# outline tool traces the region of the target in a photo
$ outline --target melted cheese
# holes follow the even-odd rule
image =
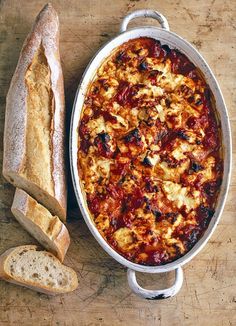
[[[87,127],[89,128],[90,134],[93,138],[95,138],[97,134],[101,133],[106,131],[106,127],[105,122],[103,117],[100,117],[96,119],[92,119],[88,121]]]
[[[167,182],[163,182],[163,188],[166,194],[168,199],[173,202],[174,202],[177,207],[180,208],[184,205],[186,206],[186,210],[189,211],[192,209],[197,207],[200,203],[200,192],[196,190],[192,193],[190,189],[191,188],[183,187],[179,184],[174,183],[170,181],[165,181]]]
[[[128,246],[132,244],[133,242],[132,231],[126,227],[118,229],[114,234],[114,237],[117,242],[119,246],[119,247],[123,248]]]

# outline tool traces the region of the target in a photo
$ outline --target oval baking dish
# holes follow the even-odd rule
[[[174,295],[180,290],[183,280],[183,272],[181,266],[186,263],[196,255],[204,246],[213,232],[218,222],[224,206],[229,185],[231,166],[231,138],[229,122],[227,111],[219,86],[212,72],[207,64],[201,56],[190,44],[174,33],[169,31],[168,21],[162,15],[155,11],[151,10],[140,10],[132,13],[125,17],[121,25],[121,34],[116,37],[104,46],[100,50],[91,61],[86,70],[79,85],[75,99],[71,121],[70,140],[70,160],[73,183],[77,200],[83,216],[90,230],[98,242],[105,250],[109,254],[120,263],[128,268],[128,282],[132,290],[137,294],[147,299],[160,299],[169,297]],[[104,61],[118,47],[130,40],[140,38],[140,37],[155,39],[168,46],[172,49],[176,49],[180,51],[201,71],[214,96],[217,113],[221,126],[223,149],[224,166],[223,178],[215,209],[215,212],[206,230],[203,235],[192,248],[181,257],[164,265],[152,266],[148,266],[135,263],[125,258],[111,247],[105,240],[99,232],[91,218],[78,171],[78,129],[85,98],[89,87],[98,69]],[[167,289],[161,290],[147,290],[142,288],[138,285],[136,280],[135,271],[153,273],[159,273],[171,271],[175,270],[176,279],[173,286]],[[126,31],[129,21],[137,17],[151,17],[159,21],[162,28],[153,27],[147,26],[133,29]]]

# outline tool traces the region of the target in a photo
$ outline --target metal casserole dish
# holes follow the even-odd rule
[[[122,22],[120,30],[121,33],[103,46],[91,61],[84,73],[78,88],[74,103],[73,111],[71,119],[70,140],[70,160],[71,170],[74,188],[77,200],[84,219],[93,235],[106,252],[117,261],[128,268],[128,281],[129,285],[134,292],[140,296],[147,299],[161,299],[173,296],[180,290],[183,282],[183,275],[182,266],[192,259],[206,244],[216,227],[224,207],[230,181],[231,161],[231,135],[228,114],[220,88],[211,70],[205,61],[196,49],[186,41],[174,33],[169,31],[169,26],[165,17],[156,11],[150,10],[140,10],[127,15]],[[87,89],[95,73],[105,58],[107,58],[114,49],[131,39],[139,37],[150,37],[179,50],[189,58],[201,71],[214,96],[217,110],[221,124],[224,162],[224,167],[223,180],[215,209],[215,213],[207,229],[202,237],[194,246],[194,247],[183,256],[172,262],[159,266],[146,266],[129,261],[118,253],[106,242],[97,229],[90,216],[87,205],[86,200],[81,187],[77,164],[78,136],[78,127],[85,97]],[[175,270],[175,281],[173,286],[167,289],[161,290],[148,290],[140,287],[136,280],[135,271],[150,273],[160,273],[172,271]],[[149,26],[135,28],[127,31],[127,26],[130,20],[137,17],[150,17],[156,19],[161,24],[161,28]]]

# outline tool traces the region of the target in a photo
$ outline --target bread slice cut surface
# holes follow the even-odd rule
[[[74,270],[64,265],[54,256],[49,252],[40,250],[36,245],[26,245],[7,250],[4,254],[0,256],[0,277],[9,282],[27,287],[40,292],[53,295],[55,294],[71,292],[77,288],[78,284],[77,276]]]
[[[56,256],[62,261],[63,261],[68,248],[70,243],[70,238],[69,233],[67,229],[57,216],[53,216],[49,211],[30,196],[26,192],[22,190],[17,188],[15,194],[11,210],[13,214],[18,221],[39,243],[44,247],[51,252]]]

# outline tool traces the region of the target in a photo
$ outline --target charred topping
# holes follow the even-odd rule
[[[209,196],[214,196],[218,189],[219,189],[222,182],[222,180],[223,179],[219,178],[215,181],[205,183],[204,188],[205,193]]]
[[[98,81],[106,91],[110,88],[109,87],[107,83],[107,79],[99,79]]]
[[[100,138],[102,142],[107,143],[109,142],[110,138],[109,134],[104,132],[105,133],[102,133],[98,134],[99,139]]]
[[[189,140],[189,136],[184,132],[186,131],[180,130],[178,131],[176,132],[178,133],[176,133],[178,137],[184,140]]]
[[[162,143],[161,146],[164,147],[168,146],[169,144],[177,138],[179,138],[185,140],[189,140],[189,136],[186,134],[184,130],[181,129],[177,130],[169,129],[167,130],[161,131],[158,135],[159,141],[160,139]]]
[[[223,162],[221,158],[216,164],[216,172],[218,173],[222,173],[223,171]],[[221,178],[220,180],[222,181]]]
[[[115,59],[116,63],[123,63],[129,61],[130,58],[125,51],[120,51],[122,52],[119,52]]]
[[[199,228],[196,228],[194,229],[188,234],[186,246],[188,249],[189,250],[193,247],[198,240],[200,235],[200,231]]]
[[[103,177],[100,176],[98,180],[98,184],[101,185],[103,180]]]
[[[153,231],[150,229],[146,231],[146,234],[151,235],[153,235]]]
[[[176,160],[174,157],[171,157],[167,154],[163,154],[165,155],[161,155],[161,157],[162,161],[166,162],[170,168],[175,168],[179,165],[181,161]]]
[[[168,130],[163,130],[159,132],[156,138],[156,142],[160,141],[165,138],[168,134]]]
[[[148,69],[148,65],[146,61],[144,61],[140,63],[139,68],[140,71],[144,71]]]
[[[146,204],[145,209],[145,210],[149,212],[150,210],[151,212],[151,205],[150,200],[146,197],[144,197],[144,200]]]
[[[211,93],[209,89],[210,88],[206,88],[204,91],[204,96],[206,101],[210,101],[211,97]]]
[[[186,249],[190,250],[194,245],[197,241],[200,235],[201,230],[200,230],[199,226],[188,224],[187,224],[178,231],[179,235],[179,238],[183,243],[186,248]]]
[[[171,51],[171,50],[168,45],[162,45],[162,49],[167,53],[165,54],[169,54]]]
[[[187,100],[189,103],[193,103],[194,101],[194,96],[191,96],[187,98]]]
[[[187,97],[192,97],[191,94],[192,96],[193,92],[191,88],[190,88],[186,85],[181,85],[180,88],[181,92]]]
[[[173,212],[168,212],[170,213],[166,213],[165,216],[168,221],[172,224],[177,220],[178,214],[179,213]]]
[[[196,162],[192,162],[191,165],[191,170],[195,172],[198,172],[204,169],[204,167]]]
[[[157,185],[153,185],[149,179],[148,178],[144,181],[146,181],[145,183],[145,187],[146,191],[150,193],[154,192],[155,193],[159,191],[159,189]]]
[[[162,213],[158,210],[154,210],[152,211],[154,215],[157,222],[160,222],[161,221]]]
[[[202,100],[200,99],[198,99],[195,103],[195,105],[199,106],[200,105],[202,104]]]
[[[121,213],[125,213],[127,211],[128,207],[126,202],[124,201],[123,200],[121,207]]]
[[[165,99],[166,108],[167,106],[169,108],[171,103],[172,102],[168,99]]]
[[[203,205],[200,205],[197,210],[197,214],[200,225],[204,228],[207,227],[210,221],[214,214],[214,210],[210,208]]]
[[[187,121],[187,125],[188,127],[193,129],[197,123],[197,119],[195,117],[191,116],[190,116]]]
[[[95,86],[92,91],[93,94],[97,94],[99,91],[99,87]]]
[[[148,117],[148,120],[144,120],[145,123],[150,127],[155,125],[155,121],[152,117]]]
[[[110,157],[111,153],[112,154],[109,146],[108,143],[110,139],[110,136],[106,133],[99,133],[94,140],[94,143],[97,147],[100,154],[101,155],[105,157]]]
[[[143,161],[142,162],[143,165],[148,167],[152,167],[152,165],[148,157],[145,157]]]
[[[162,71],[156,70],[152,70],[149,74],[150,77],[155,77],[162,74]]]
[[[151,82],[152,85],[155,85],[156,83],[157,76],[162,75],[162,72],[158,70],[153,70],[149,73],[149,77],[148,77]]]
[[[89,139],[81,139],[80,146],[81,150],[86,154],[88,154],[89,149],[91,145],[91,143]]]
[[[139,133],[139,131],[136,127],[135,129],[131,131],[124,137],[124,141],[128,143],[136,143],[141,141],[141,137]]]
[[[118,184],[119,186],[123,184],[126,178],[124,177],[126,176],[122,176],[122,177],[118,182]]]

